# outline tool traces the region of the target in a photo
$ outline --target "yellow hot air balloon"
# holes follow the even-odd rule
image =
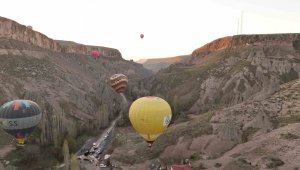
[[[151,147],[153,142],[155,141],[158,136],[166,130],[170,122],[172,117],[172,113],[171,109],[169,105],[166,101],[161,98],[153,96],[145,96],[147,97],[142,97],[133,102],[129,110],[129,118],[132,125],[137,132],[147,141],[149,145],[147,146]]]

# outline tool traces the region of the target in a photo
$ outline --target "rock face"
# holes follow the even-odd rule
[[[146,145],[137,137],[136,141],[129,142],[116,148],[112,155],[113,161],[128,166],[140,168],[145,168],[154,161],[160,161],[162,165],[167,164],[182,163],[186,158],[190,160],[194,168],[221,169],[227,170],[236,169],[299,169],[297,154],[300,148],[298,144],[299,140],[299,120],[300,96],[299,92],[300,82],[299,75],[300,71],[299,34],[280,34],[276,35],[243,35],[219,39],[194,51],[191,59],[185,63],[176,63],[158,72],[145,82],[150,94],[165,98],[171,104],[174,117],[173,124],[155,141],[151,150],[145,151]],[[125,155],[130,151],[131,155]],[[135,155],[139,155],[138,159]]]
[[[43,117],[38,129],[34,132],[40,139],[35,141],[43,145],[52,144],[56,146],[61,146],[63,139],[66,135],[70,136],[74,138],[83,134],[96,132],[100,129],[108,126],[110,121],[124,110],[121,96],[110,87],[109,81],[109,77],[116,73],[122,73],[128,76],[129,80],[128,87],[125,92],[126,95],[137,95],[140,93],[133,90],[139,79],[149,76],[150,72],[144,69],[142,65],[122,59],[118,50],[110,48],[86,46],[74,43],[63,41],[56,41],[49,38],[44,35],[15,22],[1,17],[0,22],[0,101],[2,104],[10,100],[19,98],[32,100],[37,102],[41,106],[43,113]],[[96,60],[92,59],[89,55],[90,49],[98,49],[105,55]]]
[[[189,63],[178,63],[162,70],[151,78],[148,83],[151,93],[166,98],[174,106],[175,114],[184,113],[203,113],[213,108],[221,108],[240,103],[249,99],[254,100],[260,100],[265,98],[279,89],[279,85],[299,77],[300,69],[300,55],[299,51],[296,47],[300,34],[277,34],[273,35],[245,35],[230,37],[226,37],[212,42],[194,51]]]
[[[79,54],[90,55],[90,54],[92,50],[97,50],[104,56],[114,58],[121,58],[121,53],[116,49],[103,47],[93,46],[89,46],[76,43],[67,41],[64,41],[54,40],[50,38],[43,34],[33,30],[32,27],[27,27],[9,19],[2,17],[0,17],[0,37],[15,40],[36,46],[53,51],[59,52],[70,53],[75,53]]]
[[[300,148],[299,144],[300,136],[299,130],[300,126],[300,114],[299,110],[300,106],[300,79],[298,79],[281,85],[277,92],[263,100],[253,101],[246,101],[227,108],[211,111],[198,115],[190,115],[184,122],[172,124],[164,134],[159,137],[155,142],[151,150],[147,150],[145,142],[139,142],[141,140],[135,132],[130,131],[126,133],[132,141],[128,141],[123,145],[115,149],[112,155],[113,161],[125,167],[129,165],[138,168],[146,168],[153,161],[159,161],[161,165],[166,164],[170,165],[180,163],[184,160],[189,159],[194,168],[216,169],[217,167],[224,170],[239,169],[295,169],[299,168],[299,156],[298,155]]]
[[[162,58],[144,59],[138,60],[137,63],[143,64],[144,67],[154,72],[158,72],[158,71],[171,65],[171,64],[178,63],[184,63],[188,61],[191,57],[190,55],[184,55],[182,56],[173,57],[167,58]]]
[[[222,124],[228,122],[240,128],[243,133],[239,136],[243,139],[243,142],[237,145],[220,157],[214,160],[202,161],[207,167],[212,167],[215,163],[220,162],[224,165],[228,164],[228,166],[234,162],[242,159],[247,163],[259,169],[274,168],[278,166],[282,169],[292,169],[298,167],[295,159],[299,158],[295,154],[300,148],[296,143],[299,142],[299,125],[300,91],[300,79],[282,85],[278,91],[266,99],[259,101],[244,102],[231,107],[216,111],[210,121],[213,125]],[[225,170],[231,168],[223,166]]]
[[[220,38],[197,49],[192,52],[192,57],[195,58],[209,54],[211,52],[219,51],[221,50],[233,48],[239,48],[245,46],[268,46],[281,45],[279,46],[285,45],[289,46],[292,45],[295,47],[299,46],[299,42],[300,36],[299,34],[276,34],[278,35],[272,34],[263,34],[259,35],[242,35],[230,36],[222,38]]]

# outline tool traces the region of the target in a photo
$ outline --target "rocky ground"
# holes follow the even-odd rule
[[[299,154],[300,148],[298,144],[300,139],[300,135],[299,131],[300,127],[299,119],[300,97],[300,78],[288,83],[281,85],[278,91],[269,97],[263,100],[251,100],[226,108],[212,111],[199,115],[190,115],[184,122],[171,125],[168,129],[155,143],[152,149],[148,149],[145,142],[130,128],[119,130],[119,136],[120,146],[115,149],[112,155],[112,159],[118,164],[126,168],[131,167],[131,169],[147,169],[149,165],[155,161],[159,161],[161,165],[179,163],[186,159],[190,160],[193,167],[212,169],[266,169],[274,168],[281,169],[295,169],[299,168]]]

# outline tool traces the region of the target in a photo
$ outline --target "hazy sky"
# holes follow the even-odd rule
[[[84,44],[110,47],[119,49],[125,59],[132,59],[137,60],[143,58],[147,58],[168,57],[192,53],[193,50],[215,39],[226,36],[234,35],[238,33],[238,25],[243,17],[242,34],[249,34],[276,33],[300,33],[300,0],[0,0],[1,9],[0,16],[14,20],[21,24],[32,26],[34,30],[41,32],[51,38],[65,40],[73,41]],[[141,32],[145,35],[144,39],[140,39]]]

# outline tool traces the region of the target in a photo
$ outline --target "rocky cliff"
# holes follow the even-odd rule
[[[116,73],[122,73],[128,76],[129,80],[128,89],[124,92],[129,95],[140,95],[134,89],[139,79],[149,76],[150,72],[141,65],[133,62],[122,59],[119,51],[113,48],[89,46],[63,41],[55,41],[42,34],[10,20],[0,17],[0,103],[2,104],[10,100],[19,98],[32,100],[37,102],[41,106],[43,113],[42,121],[39,126],[33,134],[32,142],[36,142],[42,145],[52,144],[56,147],[60,147],[63,139],[67,136],[74,141],[74,139],[82,135],[91,135],[99,133],[100,129],[106,127],[112,119],[124,110],[121,96],[110,87],[109,77]],[[90,49],[99,49],[105,55],[96,60],[92,59],[89,54]]]
[[[283,46],[281,45],[292,46],[299,46],[299,41],[300,37],[299,34],[276,34],[278,35],[270,34],[263,34],[259,35],[242,35],[223,37],[225,38],[220,38],[201,47],[197,49],[192,52],[192,56],[195,57],[203,56],[211,52],[213,52],[226,49],[228,50],[232,48],[239,48],[245,46],[267,46],[278,45]]]
[[[121,58],[121,54],[117,49],[95,46],[90,46],[76,43],[68,41],[56,40],[54,40],[39,32],[33,30],[32,27],[28,26],[27,27],[16,22],[12,20],[2,17],[0,17],[0,37],[15,40],[36,46],[53,51],[67,53],[74,53],[79,54],[90,55],[90,54],[92,50],[98,50],[103,56],[108,57],[117,58]]]
[[[299,91],[300,85],[300,79],[298,79],[281,85],[277,92],[263,100],[255,101],[246,101],[228,108],[212,111],[199,115],[189,115],[184,122],[178,123],[171,125],[165,133],[158,138],[151,149],[147,149],[145,143],[132,129],[128,129],[124,134],[124,129],[120,130],[118,140],[123,142],[122,147],[118,147],[112,154],[112,158],[115,163],[127,168],[146,170],[151,166],[178,164],[188,160],[195,169],[220,169],[224,170],[241,169],[295,169],[299,168],[299,158],[298,154],[300,147],[298,144],[300,140],[300,135],[299,131],[300,125],[299,120],[300,95]]]
[[[226,170],[237,169],[299,169],[297,152],[300,149],[298,145],[299,139],[299,91],[300,57],[299,44],[300,34],[275,34],[273,35],[243,35],[218,39],[194,51],[191,60],[185,63],[177,63],[163,69],[146,81],[151,94],[163,97],[171,104],[174,117],[173,124],[154,143],[152,149],[146,149],[146,145],[134,130],[130,128],[126,129],[126,136],[123,129],[120,129],[117,146],[112,155],[112,160],[125,168],[133,167],[137,169],[147,169],[151,166],[179,164],[188,159],[195,169],[222,169]]]
[[[249,99],[255,100],[264,98],[278,90],[280,84],[299,78],[300,68],[299,62],[300,60],[299,50],[297,48],[297,42],[300,38],[300,34],[280,34],[278,35],[244,35],[231,37],[227,37],[212,42],[194,51],[191,60],[187,63],[180,63],[173,65],[161,71],[150,79],[148,83],[151,93],[158,95],[165,96],[174,107],[176,114],[183,113],[202,113],[214,108],[224,107],[242,102]]]
[[[158,71],[171,65],[172,64],[180,62],[179,63],[187,62],[190,58],[192,56],[188,55],[183,55],[181,56],[172,57],[166,58],[160,58],[144,59],[138,60],[137,63],[143,64],[144,67],[148,69],[153,71],[154,72],[158,72]]]

